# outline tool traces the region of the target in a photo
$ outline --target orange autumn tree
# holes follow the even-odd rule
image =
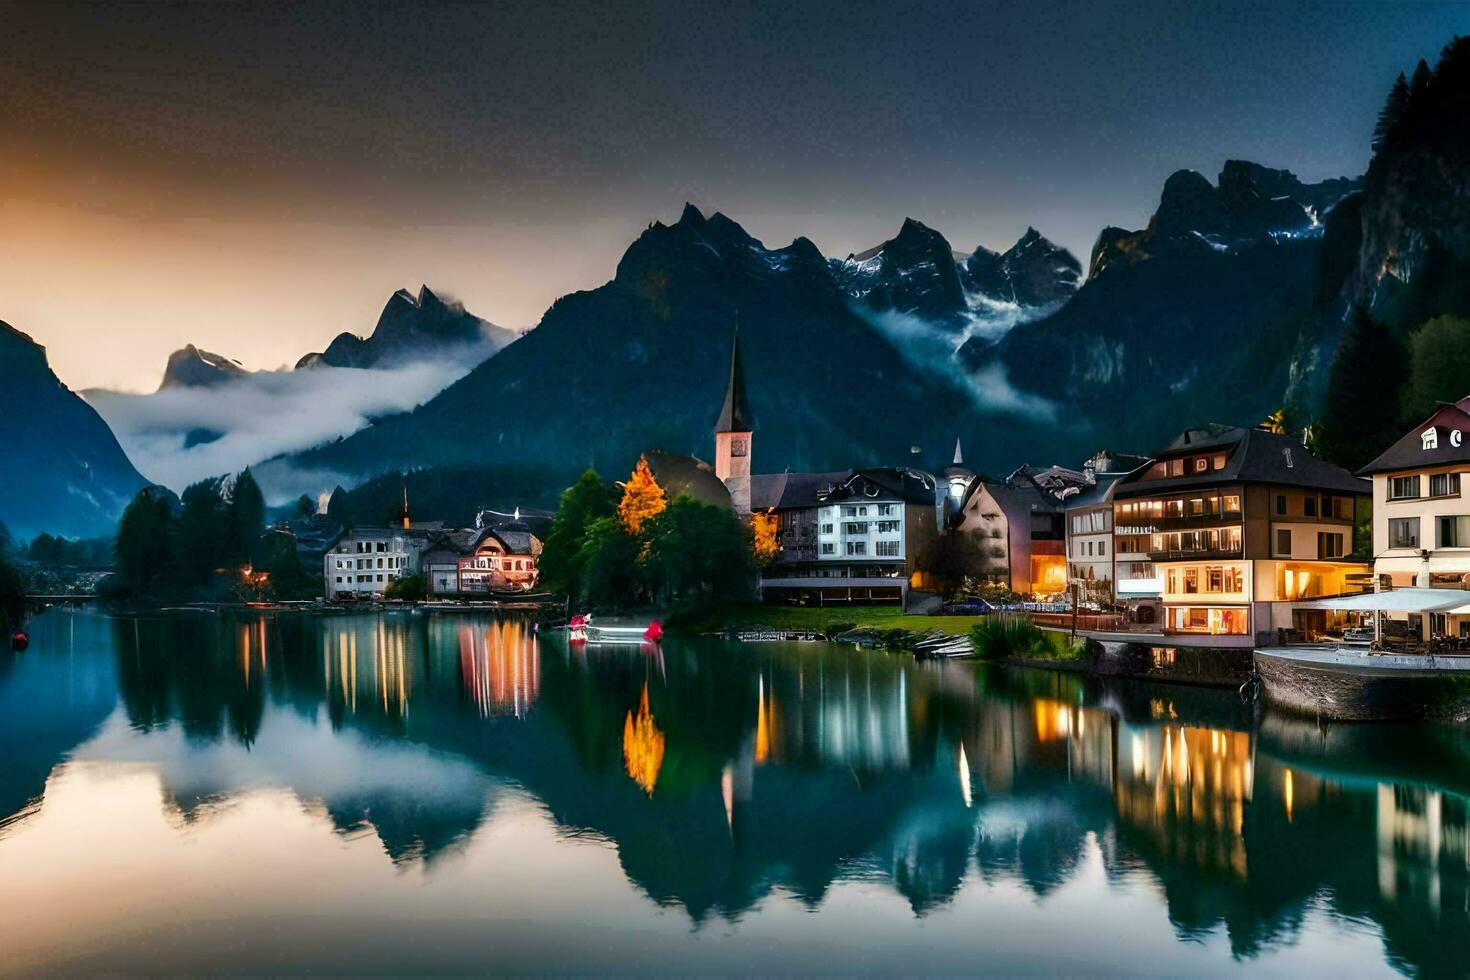
[[[777,536],[779,528],[779,516],[768,512],[756,512],[751,515],[751,524],[753,535],[752,550],[755,557],[762,565],[770,562],[780,550]]]
[[[636,536],[642,532],[647,523],[664,511],[667,506],[666,495],[654,477],[646,459],[640,458],[632,475],[624,485],[624,492],[618,507],[618,517],[629,534]]]

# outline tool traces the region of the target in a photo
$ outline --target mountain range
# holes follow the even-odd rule
[[[687,206],[675,223],[653,222],[630,244],[607,283],[557,299],[536,327],[488,359],[464,358],[408,387],[395,375],[380,385],[342,384],[346,370],[395,370],[416,351],[446,352],[478,335],[492,351],[509,336],[427,289],[393,294],[367,340],[346,334],[290,372],[244,372],[227,358],[184,347],[151,404],[157,411],[122,439],[129,450],[154,438],[158,466],[180,457],[212,467],[228,452],[269,459],[256,473],[275,499],[404,468],[446,465],[515,468],[543,475],[520,503],[551,504],[561,484],[589,464],[617,477],[647,448],[707,455],[737,324],[756,424],[755,468],[764,472],[902,463],[941,466],[958,436],[972,466],[1002,472],[1021,462],[1075,461],[1098,448],[1148,454],[1189,423],[1255,424],[1276,410],[1327,423],[1337,347],[1354,310],[1387,326],[1400,344],[1431,315],[1470,311],[1470,41],[1456,40],[1432,72],[1425,64],[1389,98],[1366,176],[1309,182],[1257,163],[1229,160],[1214,181],[1187,169],[1169,176],[1145,228],[1104,228],[1084,264],[1031,228],[1005,252],[955,249],[942,233],[910,217],[889,240],[843,258],[828,258],[807,238],[769,248],[728,216]],[[38,513],[87,483],[74,472],[30,485],[29,499],[3,502],[10,512]],[[254,442],[221,430],[239,416],[229,393],[256,390],[250,411],[268,413]],[[377,388],[403,394],[396,403],[331,412],[345,393]],[[33,447],[47,442],[30,418],[11,411],[0,423]],[[95,497],[101,512],[142,479],[135,471]],[[96,441],[77,450],[91,479],[109,450]],[[28,383],[60,388],[41,357]]]
[[[90,536],[112,533],[116,518],[129,499],[147,483],[128,458],[104,420],[85,401],[65,386],[51,370],[44,348],[8,324],[0,320],[0,365],[4,365],[5,383],[0,386],[0,469],[0,519],[16,537],[25,538],[44,531]]]
[[[462,463],[559,465],[567,475],[590,464],[617,472],[646,447],[706,455],[737,316],[758,429],[755,453],[758,470],[807,469],[896,461],[936,465],[958,436],[979,465],[1000,468],[1030,458],[1076,459],[1102,444],[1145,454],[1166,441],[1184,418],[1255,423],[1292,397],[1311,397],[1304,377],[1331,355],[1334,318],[1319,305],[1324,220],[1360,183],[1346,178],[1307,185],[1285,171],[1232,160],[1215,184],[1189,170],[1170,176],[1148,228],[1102,232],[1083,280],[1079,261],[1032,228],[1006,252],[956,251],[942,234],[910,217],[891,240],[843,259],[826,259],[804,237],[783,248],[768,248],[723,213],[707,217],[691,204],[673,225],[654,223],[628,248],[610,283],[560,299],[521,341],[411,413],[381,420],[340,442],[275,461],[263,472],[284,493],[294,468],[351,483],[386,468]]]

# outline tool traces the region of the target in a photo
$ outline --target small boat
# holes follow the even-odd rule
[[[10,638],[10,649],[17,652],[27,650],[29,643],[29,639],[26,633],[19,630],[12,632]]]

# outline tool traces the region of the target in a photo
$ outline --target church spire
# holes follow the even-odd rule
[[[961,446],[961,440],[957,437],[954,451],[953,464],[957,466],[963,465]]]
[[[730,370],[725,399],[715,429],[715,433],[742,432],[751,432],[750,415],[746,395],[744,373],[739,344],[739,314],[737,310],[734,337],[732,343]]]

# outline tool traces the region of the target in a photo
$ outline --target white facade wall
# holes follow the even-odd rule
[[[1465,497],[1465,479],[1450,466],[1422,470],[1380,474],[1373,476],[1374,521],[1373,526],[1374,571],[1377,575],[1392,575],[1396,585],[1430,586],[1432,575],[1470,575],[1470,545],[1446,544],[1440,518],[1470,517],[1470,500]],[[1403,519],[1418,520],[1417,547],[1395,547],[1391,535],[1393,528],[1391,522]],[[1392,492],[1394,476],[1419,478],[1418,497],[1395,498]],[[1456,482],[1453,492],[1431,496],[1431,477],[1436,475],[1453,476]]]
[[[324,556],[324,588],[327,599],[348,595],[382,594],[390,583],[402,576],[417,573],[421,544],[399,529],[356,529]]]
[[[1065,513],[1066,550],[1070,583],[1081,585],[1088,583],[1113,579],[1112,504],[1101,504],[1076,508]]]
[[[821,506],[817,512],[817,558],[821,561],[902,560],[906,558],[904,503],[897,500],[868,499]]]

